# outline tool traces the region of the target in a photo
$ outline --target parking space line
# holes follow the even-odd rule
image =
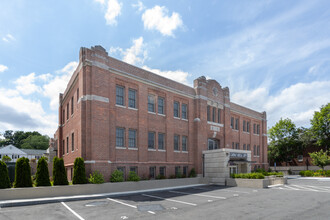
[[[197,204],[191,203],[186,202],[177,200],[169,199],[162,197],[155,196],[146,194],[141,194],[144,196],[153,198],[165,200],[175,202],[189,205],[193,206],[197,206]]]
[[[298,188],[309,190],[311,191],[315,191],[318,192],[320,190],[312,189],[305,187],[297,185],[291,185]]]
[[[63,202],[60,203],[65,207],[79,219],[82,220],[84,220],[84,218],[83,218],[79,215],[67,205]]]
[[[226,197],[221,197],[209,195],[201,194],[188,193],[184,192],[174,191],[168,191],[170,192],[180,194],[186,195],[190,195],[204,197],[214,198],[221,199],[226,199]]]
[[[120,204],[134,208],[137,208],[137,206],[131,205],[117,200],[113,199],[107,198],[109,200]]]
[[[315,188],[321,191],[330,191],[330,189],[326,188],[328,187],[319,186],[315,186],[305,185],[300,185],[306,187],[310,187]]]
[[[155,212],[149,211],[147,212],[151,214],[157,214]]]
[[[237,191],[233,190],[218,189],[218,190],[226,192],[236,192],[241,193],[250,194],[250,192]],[[203,190],[208,190],[205,188],[197,187],[193,187],[191,188]]]
[[[298,191],[302,189],[299,189],[285,185],[284,187],[288,189],[297,190],[298,190]]]

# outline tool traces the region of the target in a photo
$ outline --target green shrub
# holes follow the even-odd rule
[[[123,182],[124,180],[123,172],[119,170],[115,170],[111,175],[110,180],[110,182]]]
[[[66,171],[64,166],[64,162],[62,158],[54,157],[53,162],[53,185],[68,185],[68,183]]]
[[[104,179],[103,175],[99,172],[98,171],[94,171],[93,174],[90,174],[90,178],[88,179],[90,183],[96,184],[100,184],[104,183]]]
[[[176,177],[177,176],[173,174],[169,176],[169,179],[175,179]]]
[[[77,157],[74,162],[74,170],[72,182],[74,184],[86,184],[87,182],[86,174],[85,169],[84,159],[80,157]]]
[[[127,181],[140,181],[140,177],[133,171],[130,171],[128,177]]]
[[[313,171],[309,170],[307,170],[304,172],[304,176],[307,177],[312,177],[313,175]]]
[[[300,176],[304,177],[305,175],[305,171],[300,171],[299,174]]]
[[[326,177],[330,177],[330,170],[326,170],[328,171],[325,171],[325,175]]]
[[[238,174],[232,174],[231,177],[234,178],[250,179],[264,179],[264,175],[261,173],[242,173]]]
[[[165,179],[167,178],[163,175],[160,175],[160,174],[156,176],[156,179]]]
[[[180,169],[175,175],[176,178],[182,178],[182,173],[181,175]]]
[[[44,157],[41,157],[38,161],[37,167],[36,178],[36,186],[51,186],[49,177],[48,164]]]
[[[5,162],[10,162],[12,159],[8,156],[6,155],[2,157],[2,161]]]
[[[8,171],[8,169],[6,163],[2,161],[0,161],[0,189],[9,188],[11,187]]]
[[[189,174],[189,177],[196,177],[197,176],[195,168],[192,168]]]
[[[31,172],[31,170],[28,158],[22,157],[17,160],[15,170],[15,176],[14,187],[32,187]]]

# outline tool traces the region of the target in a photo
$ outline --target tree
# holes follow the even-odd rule
[[[301,150],[301,142],[299,138],[298,132],[294,123],[289,119],[281,119],[268,131],[270,143],[268,147],[268,156],[271,161],[275,161],[280,162],[287,161],[291,158]]]
[[[8,173],[8,169],[6,163],[5,163],[2,161],[0,161],[0,189],[9,188],[10,188],[10,181]]]
[[[15,168],[15,177],[14,186],[15,188],[20,187],[32,187],[31,172],[31,170],[28,158],[22,157],[17,160]]]
[[[314,115],[312,120],[311,121],[312,128],[313,135],[317,142],[316,143],[320,146],[324,146],[327,150],[330,145],[330,102],[326,105],[321,107],[320,112],[314,112]]]
[[[87,180],[85,170],[85,166],[83,158],[79,157],[77,157],[74,162],[74,170],[72,183],[75,184],[86,184],[87,182]]]
[[[62,158],[54,157],[53,162],[53,185],[68,185],[68,182],[66,173],[64,165],[64,162]]]
[[[12,160],[9,156],[5,155],[4,157],[3,155],[2,161],[5,162],[10,162]]]
[[[322,148],[319,152],[317,152],[309,153],[309,154],[312,159],[312,163],[317,166],[318,166],[323,170],[325,166],[330,165],[330,155],[329,157],[327,151],[323,152]]]
[[[38,161],[36,176],[36,186],[51,186],[50,180],[49,177],[48,164],[44,157],[41,157]]]
[[[27,138],[22,141],[21,148],[24,149],[35,149],[46,150],[49,146],[49,137],[47,136],[31,135],[27,137]]]

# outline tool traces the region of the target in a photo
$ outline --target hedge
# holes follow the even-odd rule
[[[31,170],[28,158],[22,157],[17,160],[15,170],[15,176],[14,187],[32,187],[31,172]]]
[[[238,174],[232,174],[231,177],[234,178],[250,179],[263,179],[266,177],[261,173],[242,173]]]
[[[103,175],[99,172],[98,171],[94,171],[93,174],[90,174],[90,178],[88,180],[90,183],[95,184],[100,184],[104,183],[104,179]]]
[[[45,158],[43,157],[41,157],[38,161],[37,167],[36,178],[36,186],[51,186],[50,180],[49,177],[48,164]]]
[[[64,166],[64,162],[62,158],[54,157],[53,162],[53,185],[68,185],[68,183],[66,171]]]
[[[8,171],[8,169],[6,163],[2,161],[0,161],[0,189],[9,188],[11,187],[10,182]]]
[[[140,177],[133,171],[130,171],[128,177],[127,181],[140,181]]]
[[[87,182],[86,174],[85,169],[84,159],[80,157],[77,157],[74,162],[74,168],[73,179],[72,183],[75,184],[86,184]]]
[[[122,182],[124,181],[123,172],[118,170],[116,170],[111,174],[110,181],[111,182]]]

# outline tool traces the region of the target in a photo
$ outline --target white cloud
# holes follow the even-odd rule
[[[5,35],[7,36],[2,37],[2,40],[6,42],[14,41],[16,39],[10,34]]]
[[[163,71],[159,69],[153,69],[146,66],[141,67],[146,70],[164,77],[168,78],[177,82],[182,83],[186,85],[191,86],[191,83],[188,83],[187,76],[188,78],[189,74],[190,73],[179,70],[171,71]]]
[[[44,95],[50,99],[50,106],[52,110],[57,110],[58,108],[59,97],[59,93],[63,93],[73,73],[77,67],[79,63],[74,61],[69,63],[64,67],[61,70],[57,71],[57,75],[53,78],[46,84],[43,85],[43,95]]]
[[[18,79],[13,82],[16,84],[16,90],[22,94],[24,95],[28,95],[34,93],[34,92],[38,92],[40,91],[40,87],[35,84],[35,80],[38,78],[35,75],[35,73],[31,73],[28,75],[19,77]]]
[[[117,21],[116,19],[121,13],[122,3],[120,3],[116,0],[106,0],[108,1],[102,0],[93,0],[98,3],[100,3],[105,9],[106,7],[106,11],[104,16],[106,20],[106,24],[111,25],[117,25]]]
[[[260,87],[256,89],[237,92],[232,95],[232,101],[241,105],[246,106],[259,111],[267,111],[268,127],[272,126],[281,118],[290,118],[295,122],[297,126],[301,126],[310,127],[310,121],[315,111],[318,111],[321,106],[327,104],[330,100],[330,81],[314,81],[309,83],[299,83],[292,85],[287,88],[282,89],[279,93],[272,95],[269,94],[269,90],[265,87]]]
[[[153,29],[157,30],[161,33],[166,36],[174,36],[172,32],[184,24],[183,23],[181,17],[178,13],[174,12],[173,12],[171,16],[168,16],[168,9],[164,6],[160,6],[156,5],[156,6],[150,9],[148,9],[143,13],[142,17],[143,23],[144,21],[144,26],[146,29],[153,30]]]
[[[5,71],[8,70],[8,67],[4,65],[1,65],[0,63],[0,73]]]
[[[144,4],[140,1],[139,0],[136,4],[132,4],[133,9],[134,8],[137,8],[139,12],[143,11],[145,8]]]
[[[122,57],[122,59],[123,61],[133,65],[139,64],[143,64],[146,59],[148,54],[146,48],[145,50],[146,45],[143,42],[143,37],[139,37],[139,38],[133,40],[133,45],[125,50],[119,47],[111,47],[109,51],[110,54],[114,54],[119,53]]]

